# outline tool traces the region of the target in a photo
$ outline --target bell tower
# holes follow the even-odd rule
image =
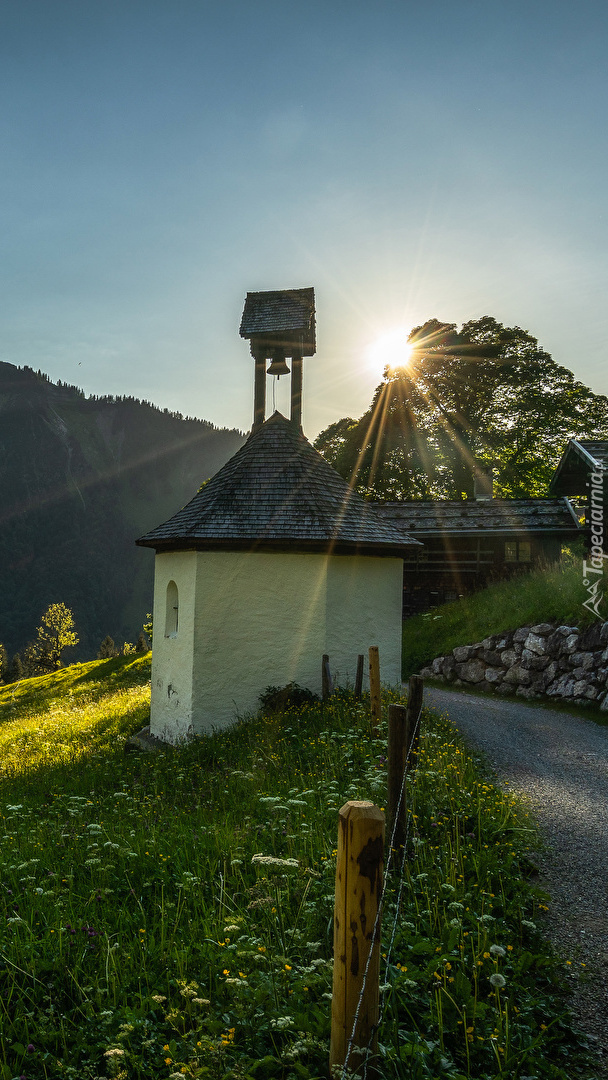
[[[240,328],[240,336],[250,340],[250,350],[255,362],[253,433],[264,423],[266,403],[266,375],[291,374],[291,406],[290,419],[301,431],[302,395],[302,357],[314,355],[316,350],[314,288],[247,293]],[[287,358],[291,358],[291,371],[287,364]]]

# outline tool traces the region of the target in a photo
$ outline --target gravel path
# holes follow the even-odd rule
[[[535,858],[540,870],[540,884],[551,896],[550,912],[547,918],[547,932],[561,956],[572,961],[572,1012],[581,1030],[585,1032],[597,1053],[599,1080],[608,1076],[608,729],[582,717],[506,700],[425,687],[425,703],[448,715],[468,741],[486,754],[501,781],[508,780],[510,789],[527,800],[538,822],[548,849],[543,856]]]

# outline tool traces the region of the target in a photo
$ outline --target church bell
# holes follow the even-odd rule
[[[284,351],[280,349],[273,350],[271,362],[267,370],[267,374],[279,377],[283,374],[289,374],[289,368],[286,362]]]

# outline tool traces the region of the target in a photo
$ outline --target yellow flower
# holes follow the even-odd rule
[[[172,1059],[169,1057],[168,1057],[164,1059],[166,1064],[168,1065],[172,1063]]]
[[[290,970],[291,972],[292,968],[290,965],[286,964],[285,965],[285,970],[289,972]]]

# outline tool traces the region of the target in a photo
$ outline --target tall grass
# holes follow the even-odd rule
[[[147,719],[149,656],[82,665],[0,690],[0,914],[0,1078],[95,1080],[276,1077],[298,1080],[326,1077],[331,1004],[332,922],[338,808],[348,799],[367,798],[386,805],[386,724],[378,740],[370,740],[365,706],[339,696],[326,705],[251,718],[222,733],[152,755],[124,754],[125,739]],[[535,925],[544,902],[525,880],[533,827],[512,798],[491,786],[445,720],[426,712],[417,781],[407,788],[413,826],[393,947],[383,969],[384,1009],[380,1032],[381,1074],[388,1078],[465,1080],[533,1076],[539,1080],[567,1080],[587,1074],[565,1015],[559,963],[551,959]],[[383,941],[389,941],[401,875],[389,880]]]
[[[437,656],[448,654],[455,646],[475,643],[492,634],[542,622],[552,622],[580,626],[589,624],[596,617],[581,605],[588,595],[583,585],[581,561],[576,557],[567,555],[562,562],[548,565],[489,586],[460,600],[439,606],[427,614],[411,617],[404,622],[403,643],[403,678],[419,670]]]

